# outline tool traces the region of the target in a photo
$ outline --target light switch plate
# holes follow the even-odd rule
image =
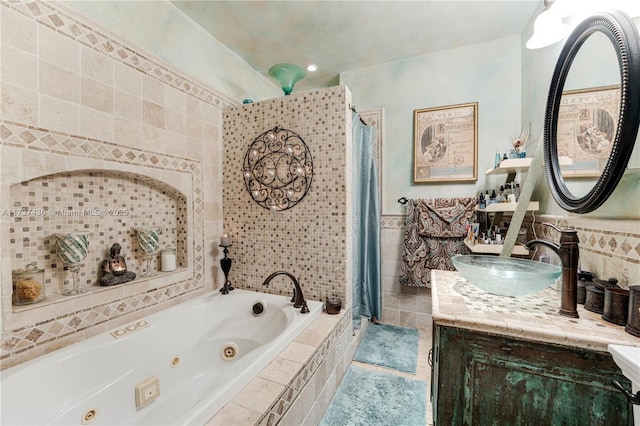
[[[159,378],[155,375],[150,377],[136,385],[135,390],[135,394],[136,404],[137,408],[141,408],[147,405],[159,397],[160,395]]]

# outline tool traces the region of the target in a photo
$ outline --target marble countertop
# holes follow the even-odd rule
[[[640,339],[624,331],[624,327],[606,321],[598,314],[584,309],[583,305],[578,305],[579,318],[571,318],[559,315],[560,293],[550,288],[528,296],[516,298],[492,295],[470,284],[456,271],[432,271],[432,314],[434,324],[474,330],[527,340],[558,344],[607,352],[607,344],[615,344],[640,347]]]

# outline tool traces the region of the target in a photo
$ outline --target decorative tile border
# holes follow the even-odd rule
[[[14,10],[53,30],[97,51],[106,55],[111,59],[131,67],[161,82],[219,108],[225,108],[236,103],[210,90],[186,77],[166,64],[162,64],[150,57],[149,53],[142,53],[141,50],[128,45],[117,39],[93,27],[74,16],[73,12],[64,10],[57,3],[46,1],[15,1],[1,0],[0,5]]]
[[[584,250],[598,255],[617,259],[634,264],[640,264],[640,221],[624,221],[629,222],[625,227],[627,231],[611,229],[615,223],[611,220],[604,220],[584,219],[572,217],[563,217],[557,226],[573,226],[577,230],[580,243],[580,250]],[[555,223],[557,218],[549,215],[542,215],[535,225],[536,232],[539,238],[546,238],[556,242],[559,237],[558,233],[551,228],[542,224],[542,222]]]
[[[16,364],[9,358],[41,346],[101,324],[151,307],[166,304],[169,308],[169,303],[178,297],[194,291],[198,288],[198,283],[191,280],[175,283],[148,292],[120,299],[83,310],[66,314],[51,320],[31,326],[20,328],[3,334],[1,346],[2,354],[1,358],[3,370]]]
[[[381,219],[381,229],[400,229],[404,230],[405,226],[405,220],[406,220],[405,216],[399,215],[383,215]]]

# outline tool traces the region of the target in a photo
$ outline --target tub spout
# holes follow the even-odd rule
[[[300,312],[305,314],[310,312],[306,302],[303,295],[301,288],[297,279],[293,275],[288,272],[284,271],[277,271],[268,276],[263,283],[263,285],[268,287],[271,280],[275,277],[279,275],[285,275],[289,277],[292,281],[294,286],[294,308],[301,308]]]
[[[530,241],[526,243],[526,248],[531,249],[536,245],[542,245],[551,248],[561,259],[563,268],[562,277],[561,304],[559,314],[575,318],[579,317],[577,310],[577,274],[579,255],[579,240],[575,228],[561,229],[551,224],[545,223],[544,225],[550,226],[561,234],[559,244],[545,240],[539,239]]]

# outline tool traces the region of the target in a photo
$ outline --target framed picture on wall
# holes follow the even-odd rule
[[[478,102],[470,103],[414,110],[414,183],[444,182],[455,181],[477,181],[477,124]]]
[[[558,155],[570,157],[574,164],[562,168],[563,177],[585,177],[600,176],[609,158],[615,137],[620,105],[620,86],[610,86],[568,91],[563,92],[558,113],[557,146]]]

